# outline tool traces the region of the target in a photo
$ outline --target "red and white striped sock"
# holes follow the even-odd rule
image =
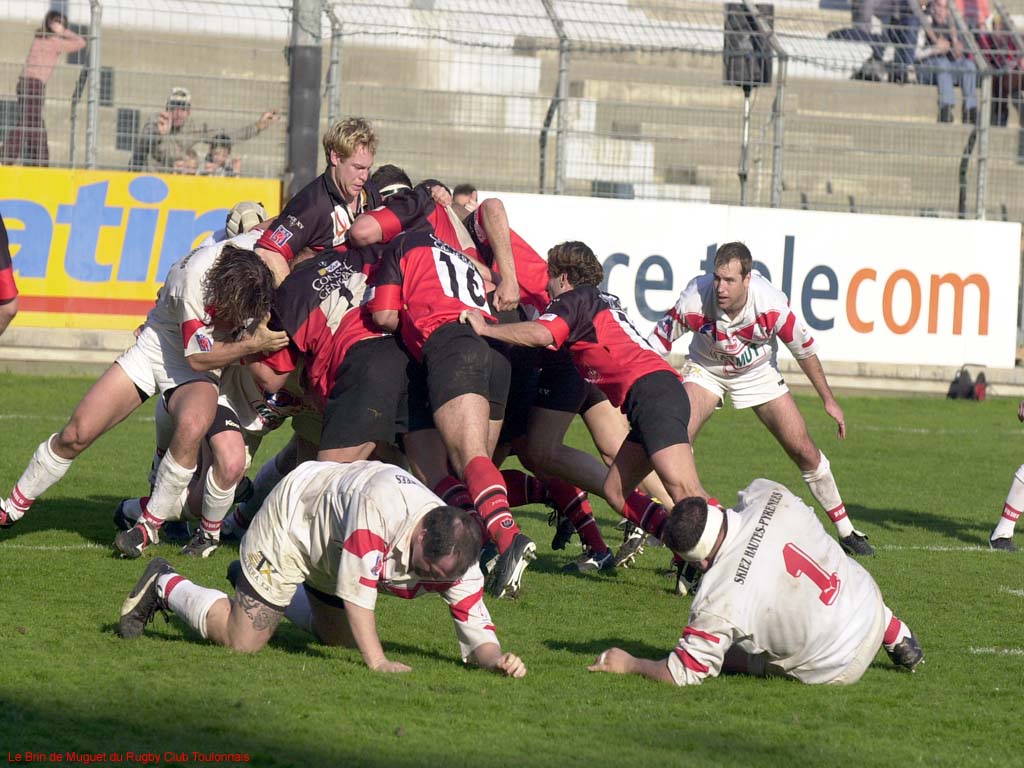
[[[8,519],[13,522],[21,518],[28,510],[37,498],[61,479],[71,466],[72,460],[63,458],[54,453],[50,444],[57,434],[55,433],[38,446],[23,473],[3,505]]]
[[[893,613],[886,605],[885,610],[886,629],[883,636],[883,645],[887,650],[891,651],[898,643],[911,634],[909,627],[897,617]]]
[[[819,451],[819,464],[814,470],[806,471],[801,474],[812,494],[828,515],[834,524],[840,538],[848,536],[854,532],[853,524],[849,519],[844,505],[841,498],[827,458],[823,453]]]
[[[548,481],[548,491],[551,498],[562,513],[572,522],[585,546],[595,552],[603,552],[608,549],[593,515],[587,494],[583,490],[557,478]]]
[[[635,490],[626,500],[622,513],[624,517],[632,522],[646,532],[651,534],[660,539],[660,533],[669,515],[669,511],[657,501],[639,491]]]
[[[173,612],[199,633],[204,639],[208,638],[206,622],[207,616],[213,605],[219,600],[229,599],[224,592],[199,586],[176,573],[160,576],[157,582],[157,596]]]

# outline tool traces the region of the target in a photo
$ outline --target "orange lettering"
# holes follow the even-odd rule
[[[989,287],[987,282],[981,274],[971,274],[966,279],[952,273],[941,276],[931,275],[929,316],[928,321],[928,333],[937,334],[939,302],[939,291],[942,285],[950,285],[954,292],[953,317],[953,335],[961,335],[963,322],[963,302],[965,286],[969,284],[976,286],[979,292],[979,316],[978,331],[979,335],[984,336],[988,334],[989,300]]]
[[[872,269],[861,269],[856,272],[850,281],[847,297],[847,315],[851,328],[858,333],[869,333],[873,330],[874,322],[862,320],[858,314],[856,304],[858,291],[861,283],[866,280],[875,280],[877,275],[876,271]]]
[[[902,269],[896,271],[890,276],[885,285],[883,295],[883,316],[886,324],[893,333],[901,335],[909,332],[917,322],[921,307],[921,288],[914,274],[908,270]],[[902,280],[906,281],[911,291],[911,305],[909,315],[905,323],[901,324],[896,323],[892,311],[892,299],[896,284]]]

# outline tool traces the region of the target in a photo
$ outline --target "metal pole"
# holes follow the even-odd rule
[[[89,72],[87,94],[86,153],[86,168],[93,169],[97,164],[97,151],[99,127],[99,114],[100,88],[101,34],[102,5],[99,0],[90,0],[90,23],[88,45],[88,66]]]
[[[318,146],[319,134],[322,54],[321,49],[321,4],[319,0],[293,0],[291,38],[288,51],[289,77],[288,151],[286,164],[285,195],[286,199],[296,190],[300,189],[317,176],[319,155]]]
[[[749,142],[751,103],[750,95],[752,86],[744,84],[743,89],[743,115],[740,165],[738,174],[740,182],[740,206],[747,206],[747,184],[749,172]]]
[[[772,111],[774,126],[771,188],[770,205],[774,208],[780,207],[782,194],[783,180],[784,109],[784,100],[788,58],[784,53],[780,53],[778,57],[779,65],[779,74],[777,82],[775,98],[773,102]]]
[[[331,36],[326,90],[328,113],[328,124],[332,125],[339,119],[340,107],[341,71],[342,22],[335,12],[332,3],[324,2],[324,11],[328,17],[331,28]]]
[[[554,190],[556,194],[563,194],[566,170],[568,121],[566,111],[568,92],[568,79],[570,48],[569,41],[563,22],[556,13],[553,0],[542,0],[546,12],[559,39],[558,79],[555,100],[557,107],[556,145],[555,152],[555,179]]]
[[[979,137],[977,187],[976,194],[976,218],[983,221],[986,217],[986,194],[990,128],[992,71],[988,69],[979,69],[979,75],[981,79],[981,86],[978,101],[977,128]]]

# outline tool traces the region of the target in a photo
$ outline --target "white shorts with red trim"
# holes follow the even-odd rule
[[[136,386],[148,396],[171,389],[193,381],[207,381],[217,387],[219,380],[219,371],[196,372],[191,369],[182,351],[180,336],[174,338],[147,324],[139,334],[135,344],[119,356],[116,361]]]
[[[693,361],[687,361],[680,370],[684,384],[694,384],[710,392],[723,402],[727,393],[734,409],[742,409],[758,406],[776,399],[789,391],[782,375],[773,365],[767,364],[761,365],[754,369],[732,377],[724,377],[714,374],[708,369]]]
[[[290,495],[285,493],[271,493],[253,520],[240,545],[239,555],[244,575],[251,586],[268,603],[283,608],[289,604],[299,585],[310,579],[311,561],[295,544],[290,533],[295,511],[287,508]],[[328,593],[333,593],[335,585],[332,579],[321,579],[322,583],[312,583],[316,588]]]

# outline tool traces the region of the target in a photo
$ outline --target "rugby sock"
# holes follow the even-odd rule
[[[819,465],[813,470],[802,472],[802,476],[813,496],[824,509],[835,526],[839,537],[845,537],[853,533],[854,529],[849,519],[830,468],[830,463],[823,453],[819,450]]]
[[[312,613],[311,605],[307,593],[301,585],[296,591],[291,601],[284,611],[284,616],[294,624],[310,634],[315,634],[313,626]]]
[[[155,439],[156,443],[148,481],[151,487],[155,483],[156,473],[162,459],[169,447],[174,434],[174,422],[167,409],[163,395],[158,397],[154,412],[155,428]]]
[[[1008,538],[1013,536],[1016,523],[1024,509],[1024,465],[1021,465],[1015,474],[1005,502],[1001,518],[989,539]]]
[[[207,472],[205,480],[202,507],[202,515],[201,526],[204,532],[212,538],[219,539],[222,522],[233,502],[235,487],[235,484],[226,489],[219,488],[214,478],[212,466]]]
[[[448,506],[458,507],[465,510],[473,510],[473,501],[466,486],[457,478],[451,475],[447,475],[441,479],[433,489],[434,493],[440,497]]]
[[[180,515],[182,493],[186,492],[196,468],[184,468],[179,465],[170,451],[167,451],[159,467],[153,491],[142,519],[156,530],[168,519],[178,519]]]
[[[548,492],[552,500],[563,514],[572,522],[585,546],[595,552],[604,552],[609,548],[604,541],[594,517],[586,492],[558,478],[553,478],[548,481]]]
[[[909,627],[897,617],[893,613],[887,606],[884,606],[884,620],[886,624],[886,629],[883,636],[883,645],[887,651],[891,651],[898,643],[911,634]]]
[[[622,515],[646,532],[655,536],[660,539],[662,529],[669,516],[669,510],[655,500],[639,491],[634,490],[626,500]]]
[[[200,633],[203,638],[207,640],[206,618],[211,607],[219,600],[229,598],[224,592],[199,586],[176,573],[162,575],[157,581],[157,595],[170,610],[184,620],[187,624]]]
[[[21,518],[39,496],[62,478],[71,466],[72,460],[63,458],[54,453],[49,443],[58,435],[55,433],[38,446],[22,475],[12,490],[10,496],[3,505],[9,522],[13,522]]]
[[[499,549],[499,553],[503,553],[508,549],[519,529],[512,516],[509,507],[506,488],[501,474],[487,456],[478,456],[467,464],[464,471],[464,478],[475,507],[482,518],[488,533]]]
[[[545,502],[545,489],[544,484],[540,479],[520,470],[510,469],[503,469],[501,473],[508,491],[508,499],[510,507],[514,508],[530,504],[538,504]]]

